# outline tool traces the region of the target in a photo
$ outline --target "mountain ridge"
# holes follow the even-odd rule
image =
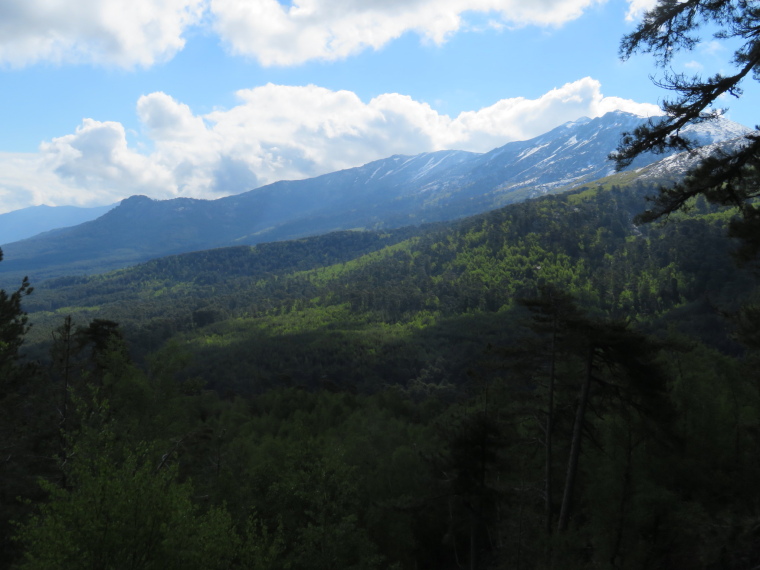
[[[72,206],[51,206],[43,204],[0,214],[0,245],[23,240],[48,231],[77,225],[98,218],[119,204],[113,204],[88,208]]]
[[[511,142],[484,154],[447,150],[411,156],[395,155],[360,166],[302,180],[280,181],[243,193],[212,201],[186,198],[159,201],[143,196],[132,196],[99,218],[71,228],[37,236],[4,246],[5,258],[0,273],[29,273],[44,278],[58,275],[102,271],[166,255],[229,245],[250,245],[356,228],[379,229],[456,219],[494,209],[507,204],[600,179],[614,172],[614,164],[607,158],[625,132],[647,120],[627,113],[613,112],[601,117],[570,122],[530,140]],[[698,133],[701,142],[715,142],[749,129],[722,119],[712,131],[703,127]],[[642,156],[629,168],[634,169],[653,163],[659,156]]]

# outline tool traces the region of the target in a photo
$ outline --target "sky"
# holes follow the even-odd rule
[[[667,95],[649,79],[660,73],[650,55],[638,55],[624,62],[617,57],[620,38],[631,31],[654,0],[259,0],[4,0],[0,4],[0,213],[40,204],[90,206],[111,204],[137,193],[160,199],[183,197],[215,199],[284,179],[300,179],[361,165],[387,156],[454,149],[484,152],[512,141],[530,139],[568,121],[621,109],[644,116],[658,114],[658,103]],[[673,70],[691,75],[730,71],[730,49],[708,38],[695,49],[674,59]],[[754,127],[753,102],[760,100],[760,88],[747,84],[743,98],[726,102],[730,119]]]

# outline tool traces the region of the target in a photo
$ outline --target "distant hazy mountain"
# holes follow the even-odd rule
[[[615,170],[606,156],[618,145],[622,132],[632,130],[646,119],[615,111],[597,119],[584,119],[566,124],[529,141],[513,142],[484,154],[459,151],[442,151],[414,156],[393,156],[358,167],[299,181],[281,181],[238,195],[211,201],[182,198],[158,202],[143,196],[133,196],[101,217],[75,227],[48,233],[4,246],[6,260],[0,266],[0,273],[31,273],[39,278],[68,273],[99,271],[170,254],[236,244],[249,244],[287,239],[345,229],[395,227],[426,222],[450,220],[486,211],[539,194],[556,191],[608,176]],[[702,145],[731,139],[751,130],[723,119],[695,127],[693,135]],[[661,160],[662,156],[641,156],[630,168],[637,168]]]
[[[50,230],[78,225],[97,218],[116,206],[116,204],[106,206],[87,208],[68,206],[54,207],[43,205],[21,209],[0,215],[0,245],[22,240]]]

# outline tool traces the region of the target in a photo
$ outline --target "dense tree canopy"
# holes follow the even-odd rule
[[[739,347],[719,315],[736,310],[757,286],[749,271],[733,265],[724,235],[726,216],[704,200],[666,226],[632,227],[631,219],[652,187],[598,186],[527,202],[401,239],[357,232],[254,248],[223,249],[166,258],[106,275],[64,278],[39,285],[30,297],[14,285],[4,297],[16,318],[30,317],[13,338],[26,342],[10,359],[12,382],[0,373],[0,539],[0,568],[120,568],[415,569],[502,568],[743,569],[760,565],[758,458],[760,397],[751,347],[760,344],[754,309],[742,315]]]

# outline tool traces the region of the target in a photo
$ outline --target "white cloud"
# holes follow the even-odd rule
[[[591,6],[608,0],[395,0],[294,0],[290,2],[275,0],[89,0],[4,0],[0,5],[0,64],[20,67],[42,61],[61,63],[83,63],[130,68],[136,66],[146,67],[172,58],[185,45],[184,32],[192,25],[211,26],[233,53],[253,57],[265,65],[295,65],[311,60],[339,60],[367,49],[378,49],[406,33],[415,33],[427,41],[440,44],[459,31],[480,29],[467,23],[470,13],[486,14],[490,29],[528,25],[556,27],[579,17]],[[627,20],[636,20],[658,0],[628,0]]]
[[[531,25],[556,27],[579,17],[591,6],[607,0],[394,0],[294,0],[290,2],[270,0],[5,0],[0,3],[0,64],[19,67],[42,61],[61,63],[83,63],[130,68],[136,66],[146,67],[171,58],[184,47],[183,33],[192,25],[211,26],[233,53],[253,57],[265,65],[295,65],[311,60],[339,60],[367,49],[378,49],[406,33],[415,33],[426,41],[441,44],[458,31],[478,29],[468,23],[469,14],[482,13],[489,21],[488,27],[498,28]],[[629,0],[628,19],[635,18],[655,0]]]
[[[637,21],[645,12],[654,8],[657,4],[659,0],[627,0],[629,5],[628,11],[626,15],[626,20],[631,21]]]
[[[103,205],[113,202],[113,193],[107,190],[78,188],[66,182],[49,167],[41,153],[8,153],[0,152],[0,214],[18,209],[41,204],[54,205],[69,205],[88,206]]]
[[[407,32],[415,32],[428,41],[440,44],[464,25],[467,12],[489,13],[494,16],[491,24],[557,26],[579,17],[589,6],[606,0],[445,0],[294,0],[290,6],[274,0],[210,0],[210,10],[213,15],[214,28],[234,53],[254,57],[265,65],[295,65],[312,59],[337,60],[370,48],[377,49]]]
[[[124,127],[118,122],[101,122],[86,118],[75,133],[57,138],[40,146],[44,166],[59,176],[63,180],[83,189],[96,190],[120,194],[139,188],[151,194],[167,198],[173,175],[160,164],[150,158],[128,148]]]
[[[702,52],[708,55],[719,55],[725,53],[727,50],[726,46],[722,43],[716,40],[703,41],[705,42],[700,44],[700,48]]]
[[[184,32],[192,25],[211,26],[233,53],[253,57],[265,65],[295,65],[311,60],[339,60],[367,49],[378,49],[406,33],[415,33],[427,41],[440,44],[459,31],[480,29],[467,23],[470,13],[486,14],[490,29],[528,25],[556,27],[579,17],[591,6],[608,0],[395,0],[295,0],[288,2],[273,0],[96,0],[4,0],[0,5],[0,64],[19,67],[42,61],[61,63],[85,63],[121,67],[148,66],[171,59],[185,45]],[[626,20],[633,21],[656,4],[657,0],[628,0]]]
[[[460,135],[460,141],[470,150],[485,151],[509,141],[528,139],[543,133],[565,122],[574,120],[582,116],[597,117],[614,110],[622,110],[642,116],[650,116],[662,114],[657,105],[637,103],[631,100],[614,97],[606,97],[602,94],[600,81],[587,77],[550,91],[537,99],[514,98],[502,100],[491,106],[478,111],[461,113],[453,123]]]
[[[0,63],[18,67],[45,60],[60,63],[91,63],[120,67],[147,66],[169,59],[184,46],[183,31],[200,18],[206,0],[4,0],[0,4]]]
[[[159,91],[139,98],[136,110],[154,149],[148,155],[129,145],[122,124],[86,119],[75,132],[42,144],[39,153],[13,163],[10,156],[0,155],[0,211],[7,210],[10,203],[2,188],[24,188],[30,192],[27,205],[46,203],[106,204],[137,193],[159,198],[182,196],[213,198],[283,179],[298,179],[356,166],[394,154],[411,154],[444,149],[460,149],[484,152],[511,141],[528,139],[583,115],[593,117],[618,109],[645,115],[660,113],[657,106],[602,95],[599,81],[587,77],[552,90],[537,99],[504,99],[488,107],[452,118],[411,97],[394,93],[380,95],[366,103],[350,91],[333,91],[315,86],[286,86],[270,84],[237,92],[239,105],[199,117],[186,105]]]

